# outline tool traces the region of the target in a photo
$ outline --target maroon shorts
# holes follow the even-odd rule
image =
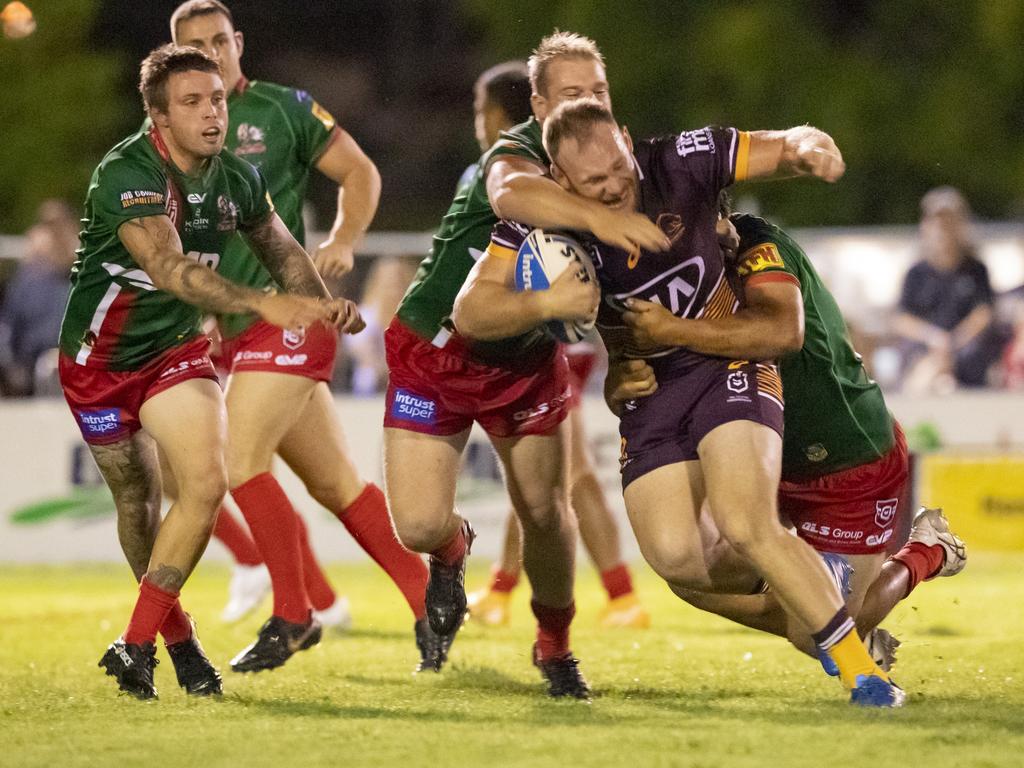
[[[187,380],[199,378],[219,380],[208,354],[210,342],[206,336],[200,336],[171,349],[134,371],[108,371],[77,364],[74,359],[62,354],[59,360],[59,376],[64,395],[78,424],[85,442],[92,445],[105,445],[127,438],[140,429],[139,412],[144,402],[155,395]]]
[[[625,402],[620,421],[621,451],[620,461],[623,489],[638,478],[662,466],[698,459],[698,447],[703,438],[716,427],[735,421],[752,421],[769,427],[781,435],[783,431],[783,405],[781,381],[775,365],[717,358],[689,358],[683,365],[664,358],[650,361],[659,385],[653,395]]]
[[[779,510],[793,524],[801,537],[817,550],[846,554],[872,554],[885,551],[889,540],[899,531],[901,522],[909,507],[909,464],[907,444],[902,430],[897,422],[894,426],[895,445],[887,454],[873,462],[802,482],[781,482],[779,489]]]
[[[221,356],[225,368],[231,373],[260,371],[289,374],[326,382],[331,381],[338,344],[338,334],[334,328],[323,323],[318,323],[297,334],[259,320],[235,338],[222,340]]]
[[[530,360],[517,361],[506,366],[488,364],[473,358],[464,340],[453,335],[442,348],[423,339],[395,318],[385,332],[385,345],[389,370],[389,384],[385,400],[384,426],[439,436],[453,435],[468,429],[476,420],[490,436],[503,437],[547,434],[567,417],[570,392],[565,354],[554,344],[541,350]]]
[[[592,344],[585,342],[562,346],[567,358],[571,396],[569,407],[574,408],[579,407],[588,382],[597,361],[597,354]]]

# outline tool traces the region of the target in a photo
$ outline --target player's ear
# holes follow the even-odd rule
[[[240,58],[244,50],[244,37],[241,31],[236,30],[234,33],[236,44]]]
[[[552,179],[564,189],[571,192],[571,185],[567,176],[557,164],[551,162],[550,169]]]
[[[532,111],[536,119],[541,122],[546,118],[547,112],[547,103],[544,97],[536,93],[532,93],[530,99]]]
[[[632,139],[629,131],[627,126],[623,125],[621,128],[621,132],[623,136],[625,144],[629,152],[633,154],[634,148]]]

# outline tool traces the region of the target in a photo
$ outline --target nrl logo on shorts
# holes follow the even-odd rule
[[[749,387],[749,381],[746,373],[741,371],[729,373],[727,380],[727,387],[731,392],[739,394],[747,391]]]
[[[293,350],[303,346],[305,339],[305,329],[301,329],[298,333],[285,329],[282,335],[282,342],[285,347]]]
[[[897,510],[898,502],[898,497],[892,499],[880,500],[876,501],[876,508],[875,523],[880,527],[885,528],[892,524]]]

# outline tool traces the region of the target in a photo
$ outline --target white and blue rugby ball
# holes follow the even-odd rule
[[[582,245],[571,237],[559,234],[549,234],[538,228],[531,231],[517,251],[515,269],[515,286],[517,291],[535,291],[546,290],[567,269],[576,269],[584,282],[597,280],[592,261]],[[556,340],[569,344],[581,341],[594,326],[593,322],[551,320],[545,324],[545,330]]]

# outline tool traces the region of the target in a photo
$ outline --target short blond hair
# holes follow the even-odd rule
[[[527,63],[532,92],[543,95],[547,85],[546,79],[547,69],[554,60],[564,57],[590,59],[604,67],[604,59],[595,42],[589,38],[576,33],[556,30],[552,34],[544,38],[530,56]]]

